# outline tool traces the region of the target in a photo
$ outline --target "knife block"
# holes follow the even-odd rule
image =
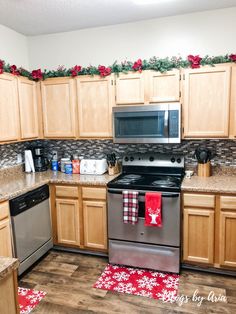
[[[115,166],[108,166],[108,174],[110,175],[114,175],[120,172],[120,168],[118,162],[117,163],[116,161]]]
[[[207,163],[203,164],[198,163],[198,176],[203,177],[210,177],[211,175],[211,163],[209,160]]]

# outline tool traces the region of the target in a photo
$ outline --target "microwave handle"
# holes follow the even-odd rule
[[[164,117],[164,135],[167,139],[169,135],[168,128],[169,113],[169,112],[168,110],[165,110]]]

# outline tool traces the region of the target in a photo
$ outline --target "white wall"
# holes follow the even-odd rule
[[[51,69],[55,68],[59,65],[71,66],[77,64],[85,66],[91,64],[95,65],[102,64],[108,65],[117,60],[144,58],[148,58],[154,55],[159,56],[170,56],[179,54],[185,56],[189,54],[214,55],[236,52],[235,36],[236,22],[236,7],[227,9],[202,12],[179,16],[169,17],[119,25],[89,29],[57,34],[29,37],[29,57],[31,68],[45,67]]]
[[[8,63],[17,65],[18,67],[23,66],[21,67],[29,68],[28,44],[28,40],[27,37],[12,30],[2,25],[0,25],[0,59],[4,60]]]

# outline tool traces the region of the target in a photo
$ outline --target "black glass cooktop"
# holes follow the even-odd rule
[[[108,188],[126,189],[141,190],[166,191],[180,191],[182,179],[184,177],[180,176],[161,175],[145,174],[121,174],[116,178],[108,183]]]

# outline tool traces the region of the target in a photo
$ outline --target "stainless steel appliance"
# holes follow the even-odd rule
[[[131,266],[148,268],[158,270],[178,273],[180,266],[180,219],[181,215],[180,204],[180,192],[181,184],[184,174],[184,158],[181,156],[171,156],[156,154],[137,154],[130,156],[123,157],[123,173],[108,183],[108,227],[109,249],[109,263],[122,264]],[[144,226],[145,209],[145,193],[149,191],[162,192],[162,227],[149,227]],[[122,191],[124,190],[139,191],[139,202],[138,223],[134,225],[123,223],[123,200]]]
[[[181,108],[180,103],[165,103],[165,104],[137,106],[131,106],[113,107],[113,139],[115,143],[180,143],[181,139]]]
[[[35,171],[38,172],[46,171],[48,168],[49,163],[48,160],[45,156],[45,151],[44,147],[38,146],[32,148],[33,156]]]
[[[27,269],[51,248],[53,247],[51,227],[51,223],[49,201],[49,189],[47,185],[41,187],[18,197],[10,201],[10,209],[12,225],[14,250],[14,256],[19,259],[20,263],[19,271],[19,275],[23,273]]]

